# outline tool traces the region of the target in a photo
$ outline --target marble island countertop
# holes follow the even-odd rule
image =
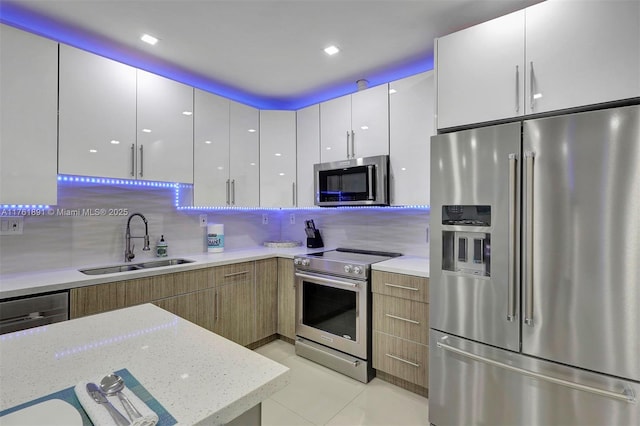
[[[89,265],[83,265],[82,267],[26,273],[7,274],[0,276],[0,299],[10,298],[64,290],[91,285],[185,271],[234,263],[258,260],[275,257],[293,258],[295,255],[328,250],[332,248],[310,249],[302,246],[291,248],[278,248],[258,247],[234,250],[229,250],[219,253],[178,254],[169,258],[182,258],[192,260],[193,262],[178,265],[99,275],[84,275],[78,269],[109,266],[122,263],[108,263]],[[428,257],[402,256],[374,264],[372,269],[376,270],[428,277],[429,273]],[[136,259],[133,263],[158,259]]]
[[[153,305],[146,304],[0,336],[0,411],[120,369],[125,368],[159,401],[180,424],[224,424],[244,413],[287,385],[289,381],[288,368]]]

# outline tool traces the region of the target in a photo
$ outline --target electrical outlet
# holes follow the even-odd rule
[[[206,214],[201,214],[199,217],[199,221],[200,227],[207,227],[208,222]]]
[[[289,218],[289,222],[291,225],[295,224],[296,220],[295,219],[295,215],[294,213],[290,213]]]
[[[267,214],[263,214],[262,217],[262,223],[263,225],[267,225],[269,222],[268,216]]]
[[[8,216],[0,218],[0,235],[23,235],[23,216]]]

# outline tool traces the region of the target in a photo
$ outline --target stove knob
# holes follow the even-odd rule
[[[301,263],[301,259],[296,258],[295,260],[294,258],[294,265],[300,265]]]
[[[302,266],[309,266],[310,264],[310,260],[308,259],[302,259]]]
[[[347,273],[352,273],[352,269],[353,269],[352,265],[345,265],[344,268],[344,272]]]
[[[360,266],[355,266],[353,270],[354,274],[358,275],[362,274],[363,270]]]

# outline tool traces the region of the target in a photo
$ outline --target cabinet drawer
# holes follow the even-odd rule
[[[249,281],[253,281],[254,277],[254,262],[242,262],[244,263],[239,263],[220,266],[215,268],[215,282],[217,287],[224,285],[244,282]]]
[[[395,337],[374,330],[373,337],[373,367],[394,376],[423,387],[428,387],[428,346]]]
[[[428,344],[429,327],[428,322],[429,315],[428,304],[400,298],[377,294],[373,294],[373,330],[380,331],[392,335],[424,344]]]
[[[423,302],[428,302],[428,278],[409,275],[400,274],[378,271],[373,271],[373,284],[372,291],[376,293]]]

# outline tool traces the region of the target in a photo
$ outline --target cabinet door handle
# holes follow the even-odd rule
[[[420,367],[420,364],[412,362],[391,354],[388,353],[384,354],[388,357],[393,359],[407,364],[415,367],[418,368]]]
[[[421,323],[418,321],[413,320],[397,316],[390,314],[385,314],[385,316],[390,318],[399,320],[413,324],[418,325]]]
[[[235,276],[246,274],[250,271],[243,271],[238,272],[234,273],[226,274],[225,273],[224,278],[234,277]]]
[[[519,67],[520,66],[516,65],[515,79],[516,91],[516,107],[515,109],[516,113],[519,113],[519,99],[520,95],[519,90]]]
[[[232,180],[231,181],[231,205],[235,205],[235,179],[234,179]]]
[[[296,205],[296,184],[294,181],[292,184],[292,206],[295,207]]]
[[[390,287],[402,289],[404,290],[419,291],[419,290],[420,289],[411,287],[398,285],[394,284],[386,283],[383,285]]]
[[[346,133],[347,152],[347,158],[350,158],[349,147],[350,133],[348,130]]]
[[[352,129],[351,134],[351,152],[352,158],[354,158],[356,157],[355,152],[355,133]]]
[[[140,151],[140,174],[139,172],[140,177],[143,177],[143,145],[141,145],[139,149]]]
[[[229,205],[230,203],[230,179],[227,179],[226,182],[226,204]]]
[[[135,144],[132,144],[131,147],[131,176],[134,177],[135,177]]]
[[[535,89],[534,80],[534,68],[532,60],[530,63],[530,106],[531,112],[534,112],[534,102],[535,104],[534,97],[534,87]]]
[[[215,320],[217,321],[219,318],[219,298],[217,290],[215,293]]]

